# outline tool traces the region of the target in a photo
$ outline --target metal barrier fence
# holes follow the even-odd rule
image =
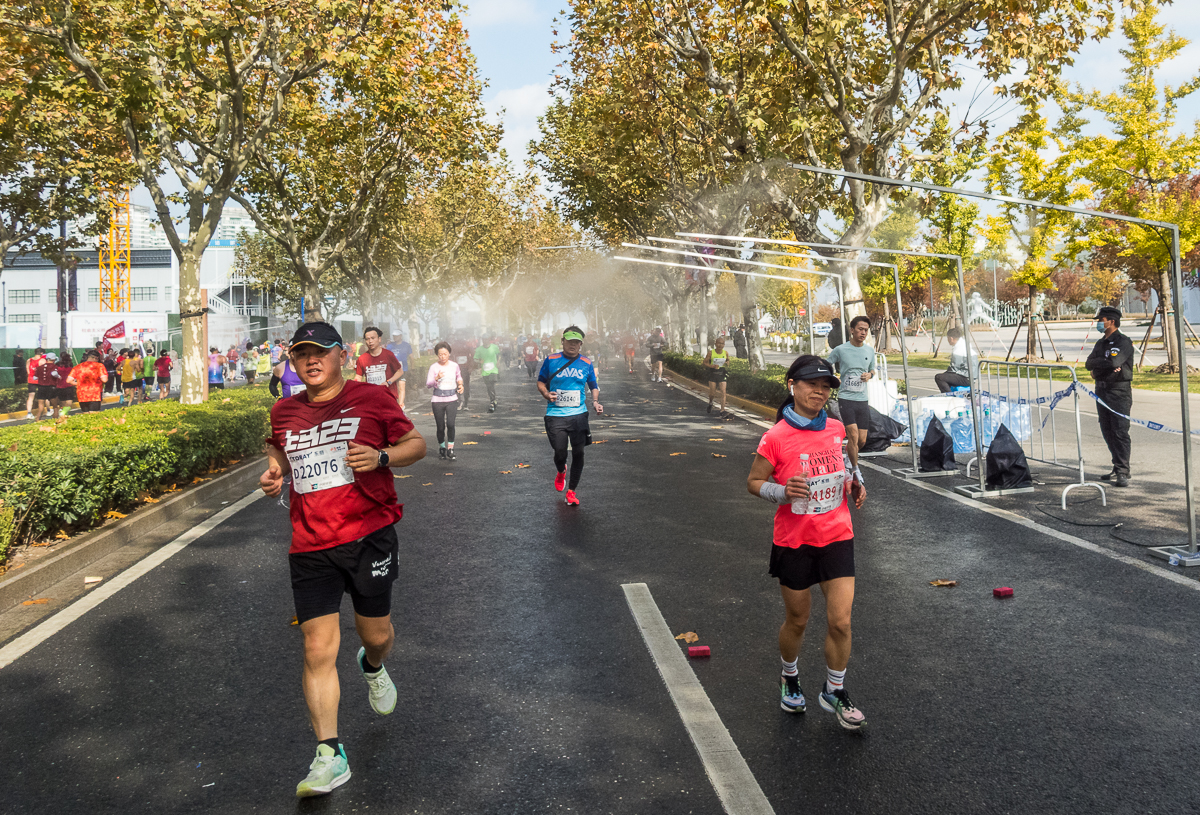
[[[1102,484],[1087,480],[1084,463],[1080,401],[1081,389],[1073,368],[1068,365],[981,361],[979,373],[980,390],[974,409],[984,412],[985,446],[990,447],[995,431],[1001,423],[1005,423],[1021,443],[1027,459],[1054,466],[1078,470],[1079,481],[1065,486],[1060,502],[1065,510],[1067,495],[1073,490],[1092,486],[1100,491],[1102,504],[1106,505],[1106,493]],[[1069,397],[1072,401],[1069,421],[1058,422],[1059,404]],[[1069,381],[1054,381],[1055,371],[1069,376]],[[968,478],[972,464],[978,464],[977,455],[967,463]]]

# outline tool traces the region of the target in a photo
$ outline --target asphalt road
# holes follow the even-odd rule
[[[553,470],[534,387],[516,372],[502,376],[500,412],[467,414],[459,423],[459,461],[449,465],[432,457],[402,472],[401,573],[395,592],[396,649],[387,664],[400,692],[395,715],[373,715],[355,666],[352,619],[343,620],[341,733],[355,777],[328,797],[297,802],[292,795],[315,749],[300,690],[300,635],[291,622],[285,509],[262,498],[0,672],[0,716],[9,749],[0,769],[6,813],[312,812],[511,813],[539,812],[716,813],[722,808],[631,616],[620,586],[646,582],[673,633],[695,631],[714,656],[691,665],[775,812],[1146,813],[1200,811],[1200,782],[1188,767],[1200,740],[1200,702],[1189,692],[1198,670],[1199,594],[1184,585],[877,473],[868,473],[869,503],[855,514],[858,573],[854,649],[846,684],[870,720],[867,733],[848,734],[814,704],[803,717],[778,710],[776,632],[782,614],[778,590],[766,573],[772,512],[743,488],[760,427],[713,421],[695,398],[622,371],[599,374],[608,418],[595,418],[578,508],[567,508],[552,487]],[[820,601],[800,661],[802,683],[812,696],[823,676]],[[432,418],[421,411],[416,425],[432,440]],[[993,599],[995,586],[1012,586],[1015,598]],[[959,580],[956,588],[931,588],[935,577]]]

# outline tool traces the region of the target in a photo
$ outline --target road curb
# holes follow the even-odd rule
[[[751,412],[763,418],[774,420],[776,415],[776,409],[750,400],[727,393],[726,398],[727,403]],[[663,365],[666,371],[670,373],[672,380],[686,385],[702,394],[707,394],[708,389],[706,384],[702,384],[683,376]]]
[[[61,551],[39,563],[0,580],[0,612],[14,606],[119,549],[134,542],[147,533],[200,504],[234,495],[240,498],[255,485],[262,470],[262,457],[255,458],[193,489],[187,490],[158,504],[143,508],[117,523],[85,534],[65,544]]]

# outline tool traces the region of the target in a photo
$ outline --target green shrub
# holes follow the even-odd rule
[[[205,404],[185,406],[173,401],[154,402],[119,410],[73,415],[61,421],[33,423],[0,430],[0,503],[25,518],[20,537],[42,538],[59,530],[77,531],[99,523],[109,511],[130,509],[142,500],[138,493],[153,492],[187,482],[210,469],[261,452],[269,430],[269,408],[274,401],[265,388],[244,388],[216,394]]]
[[[771,362],[759,373],[751,373],[748,361],[730,357],[728,365],[727,393],[775,408],[787,398],[786,382],[786,367]],[[707,383],[707,371],[700,356],[690,356],[668,351],[664,356],[665,365],[671,370],[703,384]]]
[[[16,521],[15,516],[15,510],[0,503],[0,563],[4,563],[14,538]]]
[[[12,413],[24,410],[25,408],[28,391],[26,386],[23,385],[18,387],[7,387],[0,389],[0,414]]]

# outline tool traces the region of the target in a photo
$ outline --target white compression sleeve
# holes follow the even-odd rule
[[[764,482],[760,488],[759,493],[760,497],[772,503],[781,505],[786,503],[790,503],[786,498],[786,490],[784,485],[768,482]]]

